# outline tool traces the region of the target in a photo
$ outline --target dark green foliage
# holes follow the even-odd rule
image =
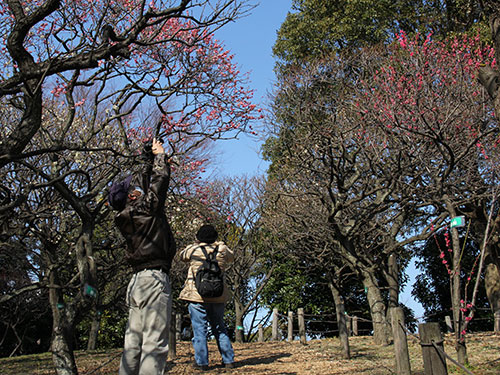
[[[292,63],[313,58],[320,58],[339,50],[354,50],[363,46],[392,42],[394,35],[402,30],[408,34],[418,32],[425,34],[432,31],[436,37],[443,37],[451,33],[458,33],[468,31],[476,25],[486,29],[487,25],[481,17],[481,10],[478,3],[474,1],[455,0],[453,1],[396,0],[293,0],[293,12],[290,12],[281,27],[273,51],[280,62]]]
[[[52,327],[52,320],[48,302],[47,294],[40,291],[36,291],[26,293],[21,296],[0,305],[0,357],[39,353],[49,350]]]
[[[52,326],[51,313],[48,300],[48,294],[46,290],[35,289],[21,294],[5,302],[0,304],[0,357],[44,352],[49,348]],[[29,237],[23,229],[15,227],[16,222],[11,214],[8,224],[10,228],[0,236],[0,297],[7,296],[14,291],[29,285],[37,272],[39,267],[39,258],[28,250]]]
[[[318,337],[331,337],[338,336],[338,328],[335,307],[331,291],[330,291],[325,273],[313,266],[314,259],[297,260],[291,257],[280,261],[274,272],[271,280],[264,290],[262,295],[263,303],[270,308],[277,308],[281,316],[292,310],[296,314],[299,307],[304,309],[307,332]],[[343,290],[345,309],[349,315],[370,319],[366,297],[362,285],[354,280],[345,283]],[[360,330],[371,331],[370,324],[360,323]],[[282,317],[283,324],[287,318]]]
[[[108,349],[117,348],[123,346],[124,337],[128,315],[123,309],[108,309],[103,311],[98,312],[100,319],[100,326],[96,349]],[[87,347],[90,329],[92,322],[92,315],[88,314],[84,318],[77,326],[77,349],[85,350]]]

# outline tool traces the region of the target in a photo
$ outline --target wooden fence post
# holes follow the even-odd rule
[[[258,327],[258,342],[264,342],[264,335],[263,328],[262,324],[259,324]]]
[[[447,329],[447,333],[452,333],[453,331],[453,327],[452,323],[451,318],[450,316],[445,316],[445,321]]]
[[[398,375],[410,375],[411,373],[410,360],[406,333],[404,329],[405,324],[404,317],[404,310],[400,307],[392,307],[390,311],[391,311],[391,322],[393,334],[394,342],[394,347],[396,359],[396,369]]]
[[[171,359],[175,359],[176,357],[176,326],[177,328],[176,319],[177,315],[173,310],[171,313],[171,318],[170,323],[168,329],[169,329],[168,358]]]
[[[278,339],[278,309],[274,307],[273,312],[272,333],[272,341],[277,341]]]
[[[442,335],[439,327],[439,323],[436,322],[428,323],[419,324],[419,331],[422,349],[424,368],[424,375],[446,375],[447,373],[446,359],[442,352],[444,353],[444,348]],[[440,349],[439,351],[436,347]]]
[[[182,337],[182,331],[181,333],[182,327],[182,315],[181,313],[177,313],[176,315],[175,313],[175,336],[177,341],[181,341]]]
[[[306,336],[305,321],[304,314],[304,310],[303,308],[299,308],[298,311],[298,325],[299,329],[300,343],[304,345],[305,345],[307,341]]]
[[[354,316],[353,318],[352,316],[352,333],[354,336],[358,336],[358,317]]]
[[[348,337],[352,336],[353,334],[352,330],[353,322],[353,317],[352,317],[349,315],[347,315],[346,321]]]
[[[288,311],[288,335],[287,340],[288,342],[292,342],[293,340],[293,313],[292,311]]]
[[[494,332],[500,332],[500,310],[497,310],[494,315],[495,320],[494,321]]]

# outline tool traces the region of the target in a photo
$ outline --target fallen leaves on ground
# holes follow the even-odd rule
[[[382,375],[395,374],[394,346],[390,345],[384,347],[373,345],[372,337],[366,336],[350,337],[351,359],[343,359],[340,342],[337,338],[317,340],[312,340],[303,345],[299,341],[288,342],[284,341],[274,342],[234,344],[236,368],[226,370],[222,364],[215,342],[209,342],[210,368],[207,374],[284,375],[338,375],[342,374],[357,375]],[[468,369],[475,375],[500,375],[500,334],[488,333],[476,333],[467,337],[467,351],[470,363]],[[118,372],[121,349],[87,352],[77,352],[77,363],[80,375],[110,375]],[[0,359],[0,374],[5,375],[19,375],[23,374],[46,375],[55,374],[49,353],[38,355]],[[168,374],[194,374],[198,371],[193,369],[194,354],[190,341],[181,341],[176,345],[176,358],[168,360]],[[422,352],[416,336],[408,336],[408,345],[410,356],[410,363],[413,375],[424,375]],[[446,334],[444,347],[447,355],[456,359],[453,336]],[[449,374],[461,374],[465,373],[447,360]]]

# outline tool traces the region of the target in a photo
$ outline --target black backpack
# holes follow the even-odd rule
[[[211,254],[207,254],[206,249],[202,246],[201,246],[205,259],[195,275],[195,283],[197,290],[201,297],[207,298],[220,297],[223,293],[223,273],[216,259],[218,249],[218,245]]]

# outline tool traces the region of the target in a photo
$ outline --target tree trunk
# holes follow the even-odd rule
[[[57,270],[53,269],[50,273],[49,280],[50,278],[49,301],[51,306],[53,318],[53,329],[51,345],[52,356],[55,369],[57,375],[78,375],[73,349],[73,334],[74,330],[73,323],[75,314],[71,305],[65,305],[59,285]]]
[[[485,284],[486,292],[492,311],[496,316],[500,315],[500,267],[496,263],[492,261],[491,256],[491,249],[489,245],[486,250],[485,258],[487,263],[485,271]]]
[[[94,311],[93,318],[92,316],[92,321],[89,333],[89,337],[88,341],[87,350],[96,350],[97,347],[98,335],[100,327],[100,315],[98,311]]]
[[[451,283],[450,287],[451,291],[453,314],[453,321],[455,332],[455,349],[457,353],[457,359],[460,364],[464,365],[468,363],[467,353],[465,341],[465,337],[463,331],[464,322],[461,310],[461,284],[460,280],[461,266],[460,262],[461,258],[461,254],[459,237],[456,228],[452,228],[451,231],[452,237],[453,257],[452,274],[450,279]]]
[[[397,261],[397,256],[394,254],[390,254],[388,262],[388,267],[387,280],[389,287],[389,308],[399,307],[399,273]]]
[[[329,281],[328,284],[332,294],[335,305],[336,311],[336,315],[338,324],[339,336],[342,345],[343,355],[345,359],[351,359],[349,341],[349,336],[347,322],[343,300],[339,290],[334,283]]]
[[[388,269],[385,277],[387,281],[389,289],[389,300],[387,312],[387,321],[391,323],[392,328],[390,333],[392,336],[392,340],[395,342],[396,338],[394,334],[396,328],[393,325],[393,310],[399,307],[399,272],[396,255],[394,253],[389,256],[388,261]]]
[[[71,334],[72,328],[66,326],[66,322],[60,321],[53,323],[58,325],[54,329],[52,340],[51,348],[53,361],[57,375],[77,375],[78,373],[74,356],[72,344],[72,336]]]
[[[367,292],[367,298],[369,305],[373,326],[374,343],[377,345],[381,345],[385,346],[390,344],[390,332],[389,325],[386,319],[386,307],[379,287],[374,275],[371,274],[366,271],[362,271],[362,280]]]
[[[238,299],[235,298],[234,304],[235,306],[235,342],[239,343],[243,343],[244,341],[243,322],[243,318],[242,314],[243,308],[241,304]]]
[[[82,220],[82,232],[75,246],[76,260],[80,278],[80,291],[75,296],[64,299],[56,267],[52,268],[50,272],[50,276],[49,299],[52,311],[53,319],[53,330],[51,346],[53,361],[57,375],[77,375],[78,373],[74,355],[74,335],[76,320],[76,312],[81,312],[85,305],[88,307],[91,300],[94,305],[97,299],[96,278],[96,271],[91,240],[93,227],[93,222],[91,219],[86,221]]]
[[[95,350],[97,345],[97,340],[100,323],[100,317],[97,310],[98,302],[100,297],[97,290],[97,279],[92,242],[94,223],[91,218],[86,217],[82,219],[82,232],[75,246],[75,250],[78,270],[79,272],[81,289],[84,297],[89,303],[89,307],[92,306],[94,311],[93,318],[89,335],[87,350]]]
[[[354,243],[343,235],[337,225],[332,225],[343,249],[342,255],[349,264],[351,269],[357,272],[365,288],[373,326],[374,343],[377,345],[390,345],[390,326],[387,321],[386,314],[386,306],[379,287],[375,272],[369,267],[364,266],[353,254],[356,253]],[[328,221],[334,222],[335,218],[331,215]]]
[[[464,332],[464,322],[463,315],[461,311],[462,303],[461,304],[462,296],[461,298],[462,292],[460,276],[461,272],[461,246],[457,228],[453,227],[449,229],[451,233],[452,257],[452,265],[450,277],[450,288],[453,313],[453,324],[455,332],[455,348],[457,355],[457,359],[460,364],[464,365],[468,363]],[[443,195],[443,199],[446,205],[450,219],[456,217],[457,215],[454,205],[447,195]]]

